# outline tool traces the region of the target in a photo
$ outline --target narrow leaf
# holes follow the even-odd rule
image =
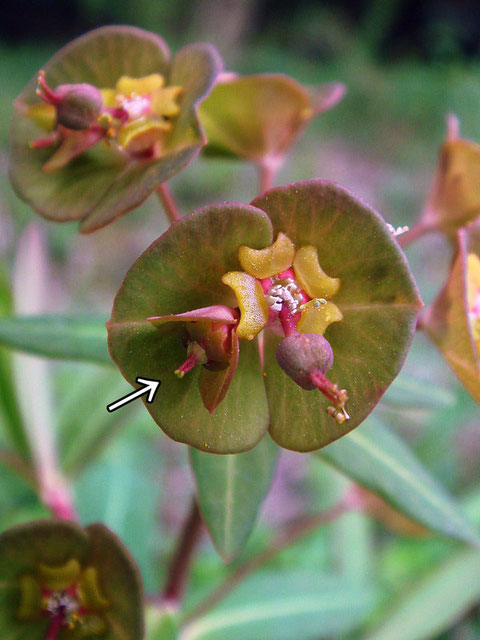
[[[267,435],[254,449],[245,453],[230,455],[217,455],[204,453],[198,450],[190,449],[190,458],[197,485],[200,510],[218,553],[227,562],[231,561],[243,548],[251,532],[261,505],[269,489],[274,471],[278,449]]]
[[[443,534],[474,544],[478,544],[478,534],[453,499],[428,472],[401,439],[375,419],[370,419],[362,427],[315,454],[329,463],[363,486],[378,494],[403,513],[429,528]]]
[[[27,316],[0,317],[0,343],[18,350],[51,358],[86,361],[101,363],[111,363],[107,345],[107,335],[105,327],[105,319],[97,317]]]
[[[266,640],[308,640],[337,637],[358,625],[374,604],[374,593],[369,585],[341,578],[299,574],[275,574],[249,580],[237,590],[236,597],[230,597],[222,607],[188,625],[181,636],[182,640],[243,640],[252,638]]]
[[[365,640],[424,640],[435,637],[450,626],[480,598],[480,551],[468,549],[452,555],[448,561],[430,573],[399,600],[386,618],[384,623]]]
[[[23,423],[16,395],[12,369],[11,354],[4,349],[0,349],[0,414],[3,419],[2,424],[10,442],[18,453],[24,458],[29,458],[30,454],[28,441],[24,430]],[[6,274],[0,262],[0,309],[1,313],[10,313],[12,306],[10,287]]]

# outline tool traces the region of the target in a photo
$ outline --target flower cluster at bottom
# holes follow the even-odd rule
[[[41,563],[37,565],[35,574],[26,574],[21,576],[19,582],[20,586],[21,598],[16,615],[19,620],[29,622],[45,616],[50,619],[49,632],[53,639],[62,628],[74,631],[80,637],[103,634],[107,629],[107,624],[101,613],[110,607],[109,601],[105,599],[98,584],[98,577],[97,570],[92,566],[82,568],[78,560],[71,557],[67,562],[59,566],[52,566]]]
[[[137,640],[143,636],[143,600],[141,582],[135,563],[122,543],[104,525],[94,524],[83,528],[73,523],[59,520],[43,520],[14,527],[0,534],[0,572],[2,583],[0,591],[0,626],[2,637],[36,640],[89,640],[97,637],[106,640]]]

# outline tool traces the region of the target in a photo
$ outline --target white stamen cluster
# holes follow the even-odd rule
[[[409,227],[405,225],[406,226],[400,226],[396,228],[392,225],[389,223],[387,223],[387,226],[394,237],[401,235],[409,230]]]
[[[268,306],[275,312],[279,312],[281,309],[283,304],[285,303],[292,314],[297,313],[302,303],[302,297],[300,293],[299,288],[292,278],[275,279],[269,289],[266,298]]]
[[[132,96],[127,97],[123,97],[119,99],[119,106],[124,109],[128,113],[129,117],[133,119],[141,116],[147,114],[150,110],[150,99],[147,97],[135,94],[130,95]]]
[[[49,595],[46,600],[44,610],[52,617],[54,617],[61,613],[67,619],[75,613],[79,607],[78,601],[70,595],[62,591],[56,591]]]

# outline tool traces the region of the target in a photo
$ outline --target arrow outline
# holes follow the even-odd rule
[[[107,411],[111,413],[122,407],[145,394],[149,393],[145,401],[148,403],[152,403],[161,384],[161,381],[156,379],[150,379],[137,376],[136,382],[145,386],[138,388],[106,406]]]

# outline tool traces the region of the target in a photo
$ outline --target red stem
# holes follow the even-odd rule
[[[167,581],[162,594],[162,602],[168,601],[169,604],[177,605],[181,602],[186,588],[189,574],[195,551],[203,533],[203,524],[196,500],[193,499],[189,513],[182,530],[180,538],[169,568]]]
[[[320,370],[317,370],[310,374],[310,378],[315,385],[331,402],[336,403],[340,401],[338,389]]]
[[[298,331],[296,327],[295,322],[291,313],[286,304],[283,304],[278,316],[280,322],[286,338],[294,335],[298,335]]]
[[[48,85],[45,80],[45,73],[43,70],[38,73],[38,83],[39,87],[36,92],[39,97],[45,102],[54,106],[58,106],[61,101],[59,97]],[[41,90],[43,90],[43,95],[41,91]]]
[[[167,183],[161,183],[157,188],[156,192],[161,201],[165,211],[171,223],[178,221],[181,217],[176,204],[174,200],[168,187]]]
[[[191,353],[187,358],[175,371],[176,375],[181,378],[198,364],[198,358],[195,353]]]
[[[46,633],[45,640],[57,640],[58,635],[61,631],[63,624],[63,614],[59,614],[52,619]]]
[[[276,170],[267,164],[258,164],[259,176],[259,191],[260,195],[266,191],[272,188],[274,183],[276,174]]]

